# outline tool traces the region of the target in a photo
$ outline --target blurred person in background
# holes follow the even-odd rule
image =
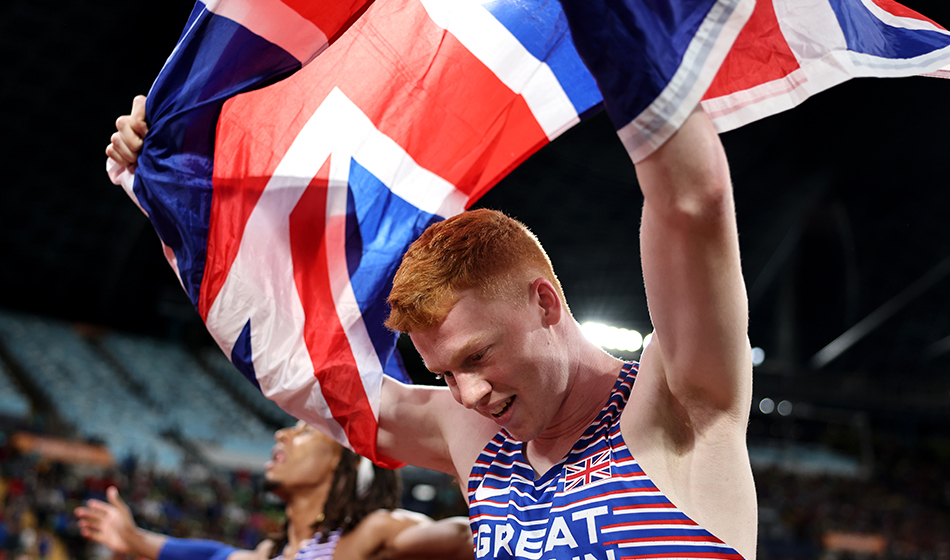
[[[253,550],[243,550],[215,541],[173,538],[139,528],[115,487],[108,488],[107,502],[92,500],[75,510],[82,536],[120,553],[157,560],[261,560],[276,558],[308,560],[419,559],[429,558],[469,560],[474,558],[471,532],[467,519],[458,517],[437,521],[418,513],[397,509],[400,492],[398,473],[377,467],[306,424],[300,421],[296,426],[276,431],[272,460],[266,463],[265,479],[271,491],[285,502],[286,522],[284,532],[264,540]]]

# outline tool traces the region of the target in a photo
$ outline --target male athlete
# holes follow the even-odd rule
[[[430,227],[408,250],[393,285],[389,326],[409,334],[429,370],[445,378],[450,391],[402,385],[387,378],[383,385],[378,438],[379,452],[392,458],[469,478],[470,513],[478,558],[732,558],[755,557],[757,506],[745,435],[751,400],[752,368],[747,332],[747,300],[741,270],[731,187],[725,153],[707,116],[698,108],[671,139],[635,167],[645,199],[640,227],[642,264],[654,335],[638,366],[622,364],[587,340],[570,314],[559,284],[540,245],[521,224],[490,211],[468,212]]]
[[[634,558],[755,558],[757,517],[756,499],[745,436],[751,401],[752,367],[747,332],[747,298],[741,272],[732,192],[725,153],[708,117],[699,107],[667,142],[635,166],[644,202],[640,230],[642,266],[654,334],[638,365],[623,364],[587,340],[572,316],[546,254],[524,226],[494,211],[467,212],[432,226],[410,247],[396,276],[391,297],[390,328],[408,333],[429,370],[444,378],[449,388],[408,386],[384,377],[379,415],[378,447],[383,456],[467,479],[476,558],[559,558],[580,560]],[[145,132],[144,97],[138,97],[131,116],[121,117],[107,154],[123,165],[134,165]]]

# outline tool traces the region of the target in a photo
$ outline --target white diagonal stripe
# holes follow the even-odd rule
[[[490,12],[478,3],[471,0],[420,0],[427,12],[436,25],[450,32],[512,91],[523,96],[529,108],[549,139],[552,140],[579,121],[576,110],[551,69],[546,63],[533,56]]]
[[[312,22],[279,0],[209,0],[204,3],[208,10],[220,16],[234,21],[268,41],[281,47],[300,62],[305,64],[325,49],[328,44],[327,35]]]
[[[295,285],[289,234],[289,217],[306,189],[326,160],[331,157],[328,192],[326,241],[331,287],[336,308],[362,378],[372,410],[378,415],[379,391],[382,368],[364,324],[349,279],[345,250],[345,220],[350,160],[355,160],[389,187],[394,194],[427,212],[447,216],[463,211],[468,197],[448,182],[418,165],[397,143],[380,132],[364,114],[339,89],[334,89],[302,128],[277,167],[248,220],[238,253],[222,288],[209,311],[206,324],[228,356],[247,321],[251,320],[253,363],[263,394],[312,425],[320,427],[345,445],[349,443],[322,396],[303,337],[304,311]]]
[[[895,27],[916,30],[921,30],[934,31],[946,35],[950,35],[950,31],[941,28],[926,20],[909,17],[895,15],[888,12],[880,7],[871,0],[862,0],[863,5],[876,17],[886,24]]]

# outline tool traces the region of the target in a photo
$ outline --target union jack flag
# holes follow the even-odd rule
[[[611,477],[611,472],[610,449],[606,450],[590,456],[580,462],[565,466],[564,491],[568,491],[581,486],[589,484],[597,480],[608,479]]]
[[[606,100],[604,104],[634,162],[642,160],[673,134],[699,102],[719,131],[727,131],[798,105],[809,97],[854,77],[896,77],[922,74],[950,78],[950,33],[936,23],[892,0],[817,0],[804,4],[798,0],[674,0],[667,2],[616,2],[609,0],[562,0],[580,54],[596,78]]]
[[[375,3],[342,34],[338,32],[352,20],[333,11],[326,26],[320,18],[300,18],[297,11],[314,3],[279,8],[278,2],[221,1],[196,7],[178,45],[149,93],[147,111],[150,129],[134,175],[117,176],[156,227],[170,262],[214,338],[245,376],[281,406],[364,455],[390,465],[374,451],[381,376],[385,373],[408,382],[394,349],[396,336],[381,325],[388,311],[385,299],[402,252],[431,223],[462,211],[517,164],[572,125],[601,101],[596,85],[578,57],[557,4],[540,1],[490,4],[450,0],[387,0]],[[291,73],[269,87],[234,96]],[[283,19],[266,23],[272,9]],[[283,47],[285,28],[293,44]],[[366,3],[353,3],[352,10],[363,10]]]
[[[755,9],[703,98],[702,105],[720,131],[726,131],[797,106],[811,96],[850,79],[860,77],[902,77],[916,75],[950,78],[950,32],[928,18],[892,0],[823,0],[808,3],[807,8],[797,0],[756,1]]]
[[[381,464],[392,464],[374,452],[382,374],[406,380],[392,334],[382,326],[391,279],[404,250],[428,224],[464,210],[515,166],[601,104],[602,96],[634,161],[646,156],[672,134],[700,100],[722,130],[787,108],[851,76],[945,74],[950,60],[950,34],[932,22],[888,0],[818,0],[802,10],[794,0],[678,0],[616,3],[603,0],[377,0],[211,0],[197,3],[176,48],[150,90],[146,112],[150,128],[136,169],[110,169],[112,180],[122,185],[154,225],[168,260],[217,343],[250,381],[285,409]],[[608,18],[624,25],[602,26]]]

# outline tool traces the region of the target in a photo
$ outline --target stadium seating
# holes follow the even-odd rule
[[[17,388],[4,365],[0,362],[0,414],[18,418],[25,418],[29,415],[31,408],[29,399]]]
[[[262,418],[276,427],[292,426],[297,420],[281,409],[274,403],[268,399],[238,371],[218,348],[205,348],[200,354],[202,361],[215,375],[217,380],[226,386],[232,393],[240,396],[243,402]]]
[[[175,470],[181,468],[187,451],[165,436],[175,434],[210,461],[224,457],[227,467],[243,466],[261,469],[272,448],[274,425],[289,425],[293,420],[269,402],[223,358],[207,360],[218,370],[212,376],[185,348],[171,343],[116,333],[87,338],[67,323],[31,316],[0,312],[0,338],[12,358],[30,377],[36,390],[55,407],[57,413],[76,428],[78,438],[104,442],[117,460],[131,454],[162,469]],[[18,391],[0,368],[0,413],[24,417],[30,410],[29,400]],[[246,390],[240,401],[255,403],[251,409],[231,395],[233,390]],[[225,387],[217,380],[230,378],[238,382]],[[258,415],[269,408],[265,421]]]

